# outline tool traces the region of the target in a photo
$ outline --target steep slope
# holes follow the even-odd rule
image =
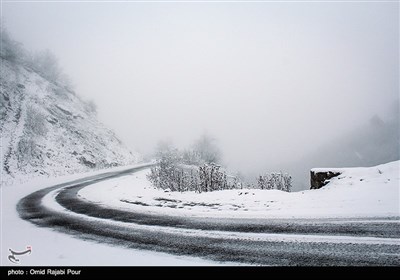
[[[134,163],[138,161],[139,156],[126,148],[113,132],[100,123],[96,118],[96,114],[90,105],[84,102],[70,90],[58,84],[47,80],[30,68],[1,58],[0,96],[1,165],[2,183],[6,184],[17,181],[22,182],[39,175],[54,176]]]

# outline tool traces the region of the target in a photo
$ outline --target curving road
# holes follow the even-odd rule
[[[20,200],[17,207],[20,217],[42,227],[48,227],[85,239],[89,239],[121,246],[159,251],[182,255],[198,256],[218,261],[240,262],[246,264],[320,266],[331,265],[350,266],[400,266],[400,235],[398,219],[267,219],[241,219],[191,218],[144,214],[139,212],[123,211],[92,203],[79,198],[76,193],[86,186],[110,179],[128,175],[150,167],[151,165],[142,166],[121,171],[108,172],[57,185],[37,191]],[[52,207],[47,203],[43,205],[42,200],[52,201]]]

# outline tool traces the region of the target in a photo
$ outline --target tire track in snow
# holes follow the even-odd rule
[[[58,185],[35,192],[22,199],[17,207],[21,217],[40,226],[50,227],[75,236],[128,247],[148,249],[183,255],[194,255],[220,261],[229,261],[269,265],[400,265],[400,246],[398,238],[385,238],[365,235],[371,223],[362,224],[358,222],[359,230],[364,236],[350,236],[355,230],[347,232],[348,236],[338,236],[334,229],[344,229],[336,223],[329,224],[301,221],[275,221],[271,223],[266,220],[207,219],[203,218],[194,219],[143,214],[112,209],[86,202],[77,197],[77,192],[84,187],[97,182],[130,174],[150,166],[146,165],[140,167],[117,172],[110,172]],[[375,226],[368,233],[376,233]],[[337,235],[331,236],[327,235],[329,232]]]

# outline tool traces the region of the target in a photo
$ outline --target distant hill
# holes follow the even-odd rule
[[[295,182],[294,181],[295,190],[305,189],[309,189],[310,185],[309,180],[309,172],[311,168],[318,167],[369,167],[390,162],[395,161],[400,159],[399,121],[398,112],[394,112],[394,118],[385,121],[377,116],[373,116],[365,125],[359,127],[346,135],[341,135],[336,139],[332,139],[331,143],[318,148],[312,153],[305,156],[298,161],[285,165],[283,169],[293,175]]]
[[[11,60],[2,55],[1,60],[0,93],[0,123],[1,145],[1,163],[2,183],[8,184],[17,181],[21,182],[37,176],[54,176],[135,163],[140,158],[137,153],[129,151],[113,132],[97,120],[95,109],[92,103],[84,102],[73,92],[58,82],[53,81],[33,68],[25,65],[17,60]]]

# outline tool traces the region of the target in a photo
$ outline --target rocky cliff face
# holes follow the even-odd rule
[[[54,176],[135,163],[139,160],[139,155],[128,150],[112,131],[98,121],[95,112],[90,104],[84,102],[73,92],[59,84],[47,80],[30,68],[1,58],[0,92],[0,122],[1,144],[1,162],[2,184],[14,183],[16,180],[20,182],[36,176]]]

